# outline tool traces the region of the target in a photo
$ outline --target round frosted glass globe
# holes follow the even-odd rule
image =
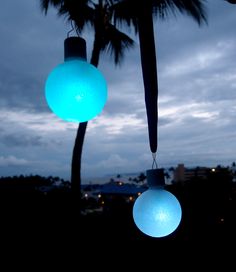
[[[72,60],[68,60],[54,68],[49,75],[46,81],[45,94],[47,102],[51,110],[59,117],[64,120],[72,122],[83,122],[91,120],[101,112],[107,100],[107,86],[106,81],[103,75],[96,67],[81,59],[74,59]]]
[[[174,231],[178,226],[181,220],[182,212],[179,202],[175,196],[171,193],[163,189],[148,189],[137,198],[134,204],[133,211],[133,215],[134,221],[136,225],[141,231],[147,235],[154,237],[163,237],[168,235]]]

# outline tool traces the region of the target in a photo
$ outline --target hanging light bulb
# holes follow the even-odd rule
[[[45,90],[45,94],[47,102],[50,108],[57,116],[66,121],[75,122],[85,122],[90,120],[100,114],[107,100],[107,86],[105,78],[97,68],[86,61],[86,45],[85,40],[79,37],[68,37],[64,43],[64,62],[56,66],[50,73],[46,81]]]
[[[162,237],[166,236],[175,231],[181,221],[182,213],[181,207],[179,202],[175,196],[164,188],[165,183],[164,178],[164,173],[163,169],[152,169],[147,171],[147,180],[149,189],[141,194],[136,200],[133,207],[133,215],[134,221],[137,227],[144,233],[149,236],[154,237]]]

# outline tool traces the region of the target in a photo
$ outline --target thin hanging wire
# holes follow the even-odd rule
[[[75,31],[78,37],[79,35],[80,37],[80,32],[79,31],[77,26],[76,28],[76,23],[74,21],[74,25]]]
[[[152,153],[153,161],[152,165],[152,169],[157,169],[158,167],[156,159],[156,153]]]
[[[71,26],[71,28],[67,33],[67,38],[68,38],[71,32],[75,31],[78,36],[79,36],[79,33],[76,27],[75,22],[71,20],[70,22]]]
[[[71,29],[67,32],[67,39],[69,37],[70,33],[74,31],[74,28],[73,21],[70,21],[71,25]]]

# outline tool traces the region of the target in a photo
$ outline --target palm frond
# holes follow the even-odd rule
[[[78,1],[74,0],[64,0],[63,3],[58,12],[58,14],[66,17],[68,21],[74,21],[76,25],[78,32],[82,32],[83,29],[85,25],[89,23],[92,24],[92,23],[94,19],[94,9],[89,5],[91,1],[87,0],[82,0]]]
[[[206,8],[204,4],[205,0],[153,0],[153,7],[154,15],[156,15],[164,19],[171,13],[175,16],[177,11],[183,14],[186,14],[190,16],[200,25],[204,22],[207,23]]]
[[[120,31],[114,26],[110,24],[108,29],[106,30],[103,48],[102,47],[102,51],[106,51],[110,52],[110,55],[114,57],[114,61],[116,65],[121,63],[124,57],[124,54],[125,50],[132,48],[134,45],[134,41],[129,36],[124,33]]]
[[[129,26],[133,26],[136,32],[138,31],[137,24],[138,19],[143,9],[145,9],[149,6],[151,6],[154,17],[161,17],[159,18],[164,19],[171,14],[176,15],[177,11],[183,14],[186,14],[192,17],[199,25],[204,22],[207,22],[206,9],[204,5],[205,0],[138,0],[140,1],[132,0],[121,0],[116,2],[113,6],[114,21],[115,25],[125,23]]]
[[[50,6],[57,8],[61,6],[64,1],[65,0],[40,0],[40,7],[41,9],[45,14],[46,15]]]
[[[135,30],[135,33],[137,33],[138,29],[138,23],[137,21],[139,9],[139,4],[141,0],[137,1],[133,0],[125,0],[121,1],[115,1],[117,2],[113,4],[112,9],[113,16],[114,20],[114,24],[116,25],[118,24],[123,25],[124,23],[130,27],[131,26],[133,26]]]

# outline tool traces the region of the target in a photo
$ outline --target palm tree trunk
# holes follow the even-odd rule
[[[77,130],[77,134],[75,140],[72,156],[71,171],[71,189],[73,197],[73,199],[75,203],[74,207],[76,207],[76,211],[75,212],[79,211],[80,214],[81,208],[81,169],[82,155],[84,140],[88,123],[89,122],[83,122],[81,123],[80,123]],[[101,48],[100,43],[98,37],[96,34],[90,63],[97,67],[98,65]]]
[[[90,63],[94,65],[96,67],[98,66],[100,53],[101,49],[99,48],[99,44],[96,43],[99,43],[95,41],[94,44],[92,52],[91,60]]]
[[[90,63],[96,67],[97,67],[99,63],[99,59],[102,46],[102,42],[101,37],[103,37],[103,35],[102,31],[100,31],[96,26],[95,31],[95,38],[94,40],[92,53]]]
[[[157,149],[157,133],[158,111],[158,93],[157,70],[155,44],[153,25],[152,9],[146,6],[142,9],[142,14],[140,14],[138,22],[139,33],[140,51],[142,70],[144,86],[145,96],[145,102],[147,115],[149,138],[150,148],[153,154]]]
[[[79,212],[81,209],[81,166],[82,152],[84,140],[85,135],[88,122],[84,122],[80,123],[77,130],[77,134],[75,140],[72,156],[71,171],[71,188],[73,196],[74,201],[75,199]]]

